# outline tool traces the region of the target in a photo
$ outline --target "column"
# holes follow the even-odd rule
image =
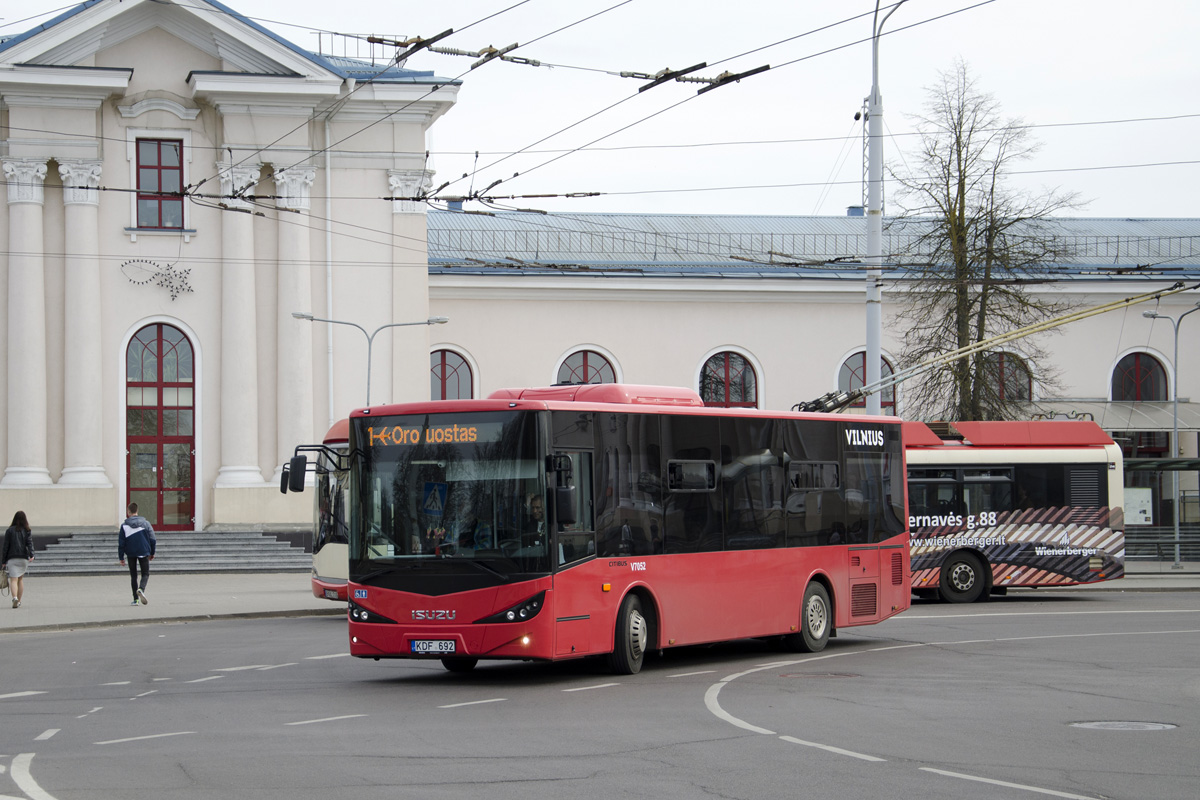
[[[422,321],[430,316],[429,304],[426,214],[427,207],[424,202],[408,200],[393,200],[392,295],[392,313],[394,322]],[[429,355],[430,327],[395,328],[390,334],[391,343],[390,382],[378,381],[377,386],[390,388],[387,398],[389,402],[429,401]],[[392,197],[412,197],[428,191],[432,184],[432,172],[424,169],[388,170],[389,187]]]
[[[277,309],[277,452],[275,480],[280,480],[283,463],[292,457],[296,444],[313,444],[313,324],[293,317],[292,312],[312,312],[311,267],[311,235],[310,224],[311,192],[317,170],[305,165],[276,170],[277,206],[281,209],[278,222]]]
[[[8,187],[9,261],[8,292],[8,380],[7,393],[8,457],[6,470],[0,486],[47,486],[52,484],[47,464],[47,397],[43,211],[46,162],[32,159],[5,159],[2,165]]]
[[[264,484],[258,457],[258,386],[256,304],[253,223],[250,203],[235,197],[243,190],[258,183],[262,164],[232,166],[218,163],[223,203],[229,208],[222,215],[221,401],[220,441],[221,445],[221,465],[214,486],[220,488],[243,486],[260,486]]]
[[[59,485],[111,487],[103,465],[102,438],[102,420],[103,400],[101,318],[98,216],[101,161],[75,161],[59,163],[65,209],[65,297],[64,466]]]

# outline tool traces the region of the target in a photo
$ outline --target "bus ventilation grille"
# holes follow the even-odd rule
[[[891,583],[895,586],[900,586],[903,582],[903,561],[901,553],[897,552],[892,554],[891,559]]]
[[[850,567],[859,567],[861,564],[861,559],[859,555],[850,555]]]
[[[854,584],[851,594],[851,617],[875,616],[877,605],[877,585],[874,583]]]

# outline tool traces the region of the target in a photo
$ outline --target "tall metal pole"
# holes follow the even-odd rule
[[[881,377],[882,300],[881,275],[883,262],[882,239],[883,151],[882,147],[883,125],[883,107],[879,84],[878,56],[880,31],[887,20],[905,0],[896,3],[880,21],[879,17],[879,0],[876,3],[872,41],[872,86],[867,105],[868,123],[868,202],[867,206],[866,347],[864,371],[864,386],[878,385]],[[882,391],[874,391],[865,398],[867,414],[881,414]]]
[[[1175,373],[1173,383],[1173,428],[1171,444],[1171,458],[1176,459],[1180,452],[1178,426],[1179,372],[1179,334],[1181,321],[1189,314],[1200,310],[1200,304],[1175,318],[1152,311],[1143,312],[1143,316],[1150,318],[1166,318],[1173,324],[1174,340],[1173,367]],[[1179,469],[1173,469],[1173,507],[1174,529],[1174,558],[1173,569],[1182,569],[1180,523],[1181,511],[1180,506]]]
[[[441,316],[431,317],[426,320],[414,322],[394,323],[382,325],[369,334],[363,326],[353,322],[340,320],[317,318],[310,314],[302,312],[292,312],[293,317],[313,322],[347,325],[358,329],[363,333],[367,341],[366,407],[370,407],[371,368],[372,364],[372,350],[373,340],[377,334],[386,329],[398,327],[441,324],[448,322],[448,317]]]

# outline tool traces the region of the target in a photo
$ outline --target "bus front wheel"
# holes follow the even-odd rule
[[[950,556],[943,565],[940,584],[940,592],[943,599],[951,603],[970,603],[980,599],[985,589],[985,578],[981,560],[971,553],[959,552]]]
[[[823,650],[830,637],[833,624],[832,611],[828,593],[823,585],[813,581],[806,587],[801,610],[800,631],[783,637],[786,646],[795,651],[814,653]]]
[[[479,659],[471,658],[460,658],[442,658],[441,662],[445,669],[453,673],[466,673],[472,671],[477,665]]]
[[[617,617],[613,651],[608,655],[608,662],[612,671],[617,674],[637,674],[643,665],[645,654],[651,644],[651,631],[649,622],[643,614],[640,598],[632,594],[624,597]]]

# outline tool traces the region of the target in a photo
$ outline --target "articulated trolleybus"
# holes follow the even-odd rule
[[[907,465],[911,540],[912,587],[917,596],[938,597],[950,602],[970,602],[1006,592],[1009,587],[1033,588],[1091,583],[1124,577],[1123,462],[1120,449],[1096,423],[1087,421],[988,422],[903,423]]]
[[[480,659],[557,660],[604,654],[617,673],[637,673],[650,650],[743,638],[762,638],[799,651],[819,652],[839,628],[876,623],[909,607],[910,593],[901,425],[894,419],[704,407],[696,392],[668,387],[599,384],[498,391],[485,400],[443,401],[355,410],[350,416],[348,441],[349,631],[351,654],[357,657],[439,659],[449,671],[470,671]],[[303,486],[304,446],[290,465],[292,490]]]

